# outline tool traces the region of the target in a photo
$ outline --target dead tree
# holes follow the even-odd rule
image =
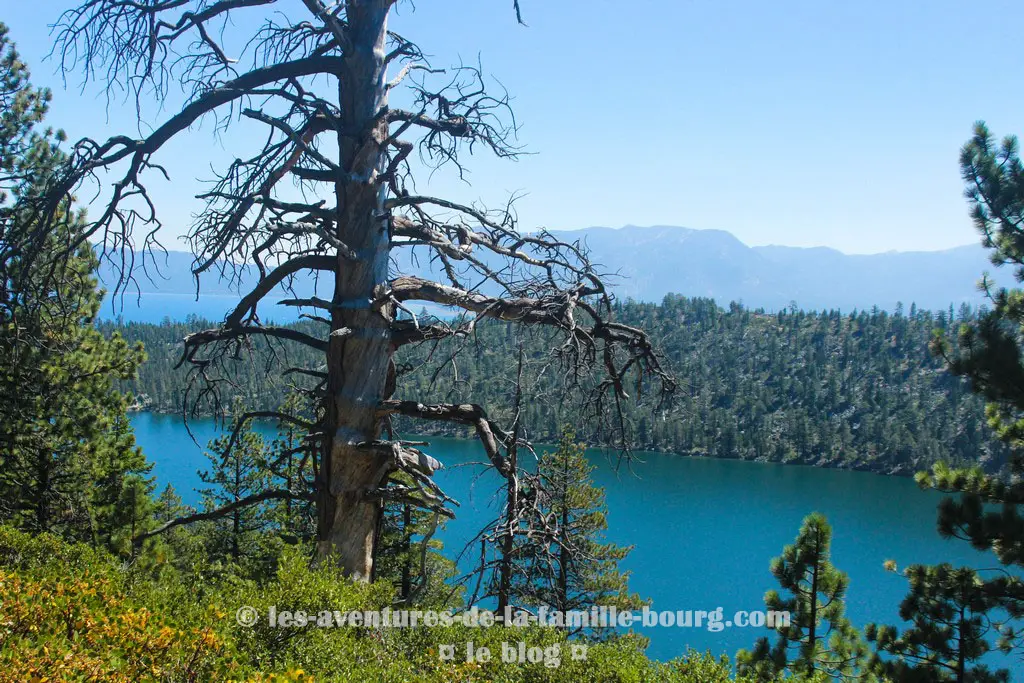
[[[54,203],[90,186],[106,194],[82,238],[103,243],[105,257],[122,266],[124,284],[132,277],[135,255],[155,245],[161,224],[146,187],[149,175],[165,175],[159,160],[188,128],[206,118],[222,128],[242,122],[265,129],[265,143],[249,157],[232,162],[202,196],[206,206],[189,231],[197,283],[210,276],[231,277],[245,267],[260,277],[219,326],[186,338],[183,357],[198,382],[217,383],[216,367],[258,338],[280,345],[304,344],[323,354],[323,367],[300,369],[313,380],[305,389],[319,401],[318,419],[308,430],[317,447],[315,490],[320,554],[333,556],[350,575],[371,577],[376,530],[384,501],[408,502],[450,515],[448,500],[430,480],[440,463],[392,435],[391,416],[459,422],[474,427],[493,466],[504,476],[511,471],[504,449],[514,437],[494,423],[478,404],[422,404],[413,397],[398,397],[394,355],[400,346],[470,336],[479,320],[494,319],[554,328],[562,339],[555,350],[569,383],[590,388],[586,406],[593,414],[619,420],[614,430],[623,440],[628,436],[620,408],[635,385],[661,397],[674,388],[644,333],[611,320],[611,296],[581,245],[561,241],[546,232],[519,233],[511,207],[495,212],[416,192],[409,158],[415,151],[426,164],[460,166],[464,154],[481,147],[501,157],[515,157],[514,123],[506,95],[489,93],[479,67],[434,70],[414,43],[388,30],[388,17],[396,0],[148,0],[88,0],[61,16],[56,51],[65,69],[105,81],[108,87],[127,83],[137,98],[182,83],[187,103],[146,135],[80,140],[49,194]],[[274,291],[311,272],[329,289],[328,295],[280,300],[322,324],[321,336],[263,323]],[[410,249],[436,267],[437,281],[389,270],[394,251]],[[396,313],[427,301],[452,311],[451,319],[422,324]],[[407,88],[409,108],[392,108],[388,102],[395,88]],[[407,473],[418,485],[388,485],[392,473]],[[250,26],[263,22],[252,35],[239,35],[234,26]]]
[[[473,559],[472,569],[455,584],[466,588],[468,605],[493,600],[500,615],[512,615],[512,620],[503,622],[507,626],[515,625],[520,614],[533,611],[559,590],[559,581],[566,566],[584,566],[594,559],[585,539],[578,539],[566,532],[569,527],[566,516],[554,513],[556,491],[549,487],[547,477],[536,467],[541,458],[533,447],[523,410],[528,402],[552,411],[565,402],[558,383],[544,382],[544,378],[557,369],[557,359],[543,358],[526,361],[524,336],[533,336],[530,329],[516,329],[514,333],[516,353],[507,372],[497,370],[490,381],[508,381],[509,438],[502,443],[508,470],[496,496],[502,503],[497,517],[486,524],[463,549],[458,559]],[[540,340],[533,338],[530,345],[535,348]]]
[[[520,517],[522,508],[520,478],[519,451],[523,418],[522,413],[524,352],[521,338],[518,342],[516,376],[514,388],[513,413],[510,444],[506,451],[509,467],[505,485],[506,497],[504,527],[500,531],[499,545],[500,549],[500,556],[498,572],[497,605],[498,612],[503,614],[510,605],[512,594],[514,556]]]

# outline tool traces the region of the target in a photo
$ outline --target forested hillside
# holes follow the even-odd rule
[[[943,371],[941,362],[928,351],[928,343],[936,329],[947,332],[975,314],[965,308],[934,313],[917,309],[852,313],[787,311],[771,315],[734,305],[725,311],[709,299],[694,299],[671,295],[658,305],[629,302],[617,306],[620,320],[647,330],[681,384],[673,403],[657,414],[631,414],[637,447],[693,455],[831,466],[910,475],[941,459],[959,463],[977,461],[995,471],[1006,461],[1007,448],[986,428],[982,398],[971,393],[965,382]],[[479,325],[450,363],[454,344],[407,346],[400,353],[397,399],[407,395],[439,400],[480,402],[494,413],[507,399],[508,383],[501,380],[513,368],[516,351],[513,326],[494,322]],[[104,325],[108,333],[118,329],[128,341],[144,341],[149,357],[136,380],[125,387],[137,396],[139,407],[162,412],[179,412],[186,397],[187,371],[175,368],[184,335],[211,324],[194,318],[186,323]],[[250,408],[270,409],[278,405],[287,391],[274,368],[282,366],[316,367],[316,358],[290,349],[291,357],[270,357],[265,348],[253,358],[242,352],[235,366],[238,389],[224,385],[225,395],[239,393]],[[534,441],[554,441],[563,422],[577,422],[559,396],[556,374],[550,371],[531,385],[535,399],[525,404],[526,422]],[[538,363],[550,355],[541,339],[524,337],[526,355]],[[579,436],[594,445],[602,440],[590,425],[576,424]],[[461,433],[451,425],[446,433]]]

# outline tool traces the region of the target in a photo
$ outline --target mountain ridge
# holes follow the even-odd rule
[[[598,226],[576,230],[551,230],[553,236],[566,241],[581,240],[619,298],[658,303],[668,294],[714,298],[722,307],[736,301],[748,307],[774,311],[794,305],[809,310],[895,309],[898,304],[935,310],[966,304],[977,306],[986,301],[975,285],[986,270],[1001,287],[1014,284],[1010,269],[993,267],[980,243],[934,251],[891,251],[874,254],[846,254],[832,247],[748,246],[728,231],[663,225],[647,226],[628,225],[621,228]],[[204,278],[198,302],[190,269],[193,257],[188,252],[170,251],[155,256],[156,264],[166,278],[140,276],[118,307],[104,306],[104,317],[120,314],[127,320],[153,320],[162,317],[181,318],[190,313],[218,320],[228,309],[225,297],[250,287],[255,276],[242,276],[240,287],[210,278]],[[402,272],[437,277],[429,268],[400,257],[397,266]],[[298,277],[295,285],[297,295],[311,295],[315,288],[310,278]],[[101,280],[110,288],[113,270],[102,265]],[[283,321],[289,318],[278,309],[272,317]]]
[[[626,278],[617,289],[619,296],[658,302],[669,291],[689,296],[710,296],[723,306],[735,300],[753,308],[777,310],[795,303],[804,309],[863,309],[875,306],[892,311],[899,303],[933,309],[964,304],[979,305],[986,301],[975,285],[987,270],[1001,287],[1014,284],[1011,271],[994,267],[987,258],[987,252],[979,243],[931,251],[890,251],[871,254],[848,254],[828,246],[798,247],[779,245],[748,246],[728,231],[697,229],[662,225],[630,226],[619,229],[601,227],[553,233],[562,238],[583,237],[591,245],[597,262],[606,254],[617,254],[618,273]],[[672,259],[664,259],[664,249],[675,243],[684,248]],[[714,257],[710,264],[692,263]],[[586,238],[597,235],[597,244]]]

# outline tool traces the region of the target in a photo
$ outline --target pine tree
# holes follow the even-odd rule
[[[604,490],[593,484],[592,474],[595,468],[587,460],[583,444],[578,442],[572,429],[568,426],[563,429],[557,450],[542,454],[538,467],[540,484],[544,491],[545,512],[554,518],[557,532],[552,544],[554,556],[553,572],[542,585],[536,596],[541,603],[561,612],[589,609],[593,606],[612,606],[626,610],[637,609],[647,603],[628,589],[628,573],[619,569],[619,564],[633,549],[604,541],[604,534],[608,528],[607,509]]]
[[[199,574],[209,565],[205,543],[209,535],[207,527],[191,528],[179,527],[147,541],[145,553],[137,556],[137,560],[155,575],[167,572],[181,572],[192,577]],[[167,523],[175,519],[195,512],[194,508],[185,505],[173,486],[167,485],[153,501],[152,510],[149,516],[153,524],[159,525]]]
[[[980,467],[958,468],[941,463],[917,477],[920,485],[955,494],[940,504],[938,524],[940,535],[968,540],[977,550],[990,551],[1010,570],[986,576],[986,591],[995,597],[1009,616],[998,645],[1006,649],[1019,648],[1022,642],[1019,623],[1024,614],[1024,584],[1019,577],[1024,561],[1024,520],[1019,509],[1024,502],[1024,360],[1024,288],[994,289],[986,276],[981,282],[991,298],[992,309],[975,321],[961,321],[956,350],[945,336],[937,332],[932,349],[946,360],[952,374],[969,378],[972,390],[986,398],[988,422],[999,438],[1010,447],[1012,455],[1006,473],[984,473]],[[1018,140],[1011,135],[997,144],[983,122],[976,123],[973,138],[962,148],[960,165],[973,220],[994,265],[1013,267],[1016,280],[1024,283],[1024,166],[1020,161]]]
[[[772,680],[786,669],[794,674],[810,676],[817,672],[843,680],[865,677],[866,649],[857,632],[844,614],[848,577],[831,563],[831,546],[832,530],[825,517],[819,513],[812,513],[804,521],[794,543],[785,547],[782,555],[771,562],[771,571],[789,597],[784,598],[774,589],[765,594],[765,602],[769,611],[790,613],[789,625],[777,626],[778,640],[772,646],[767,638],[761,638],[752,651],[741,651],[736,655],[739,672],[755,675],[764,680]]]
[[[209,558],[237,564],[267,564],[272,559],[266,545],[275,537],[265,533],[272,525],[270,508],[266,502],[240,507],[239,502],[264,493],[270,489],[270,474],[266,459],[266,445],[262,436],[254,431],[250,424],[239,425],[236,418],[229,433],[221,436],[210,442],[206,455],[211,464],[211,469],[199,473],[202,481],[209,486],[200,491],[203,497],[203,506],[206,511],[222,508],[229,505],[235,506],[230,513],[211,522],[211,530],[207,545]],[[244,414],[237,403],[233,411],[235,415]]]
[[[55,219],[44,228],[32,221],[27,207],[41,196],[41,188],[64,158],[59,148],[64,134],[40,127],[51,99],[49,91],[32,88],[27,70],[9,39],[6,27],[0,24],[0,364],[0,519],[30,531],[47,531],[119,550],[127,549],[131,525],[125,509],[130,493],[148,495],[148,466],[136,446],[125,416],[126,402],[113,383],[133,378],[143,358],[141,344],[131,349],[117,333],[105,338],[93,325],[103,296],[94,275],[99,263],[88,242],[81,239],[82,217],[68,202],[62,203]]]
[[[441,516],[408,503],[395,503],[385,506],[379,543],[379,552],[375,569],[375,581],[390,581],[395,587],[397,600],[403,604],[436,605],[446,604],[458,595],[447,582],[457,575],[455,563],[441,553],[443,545],[435,536],[443,527]]]
[[[92,471],[86,474],[89,485],[89,508],[91,512],[94,540],[121,554],[131,554],[134,535],[148,526],[154,507],[152,498],[154,487],[153,479],[145,475],[151,469],[140,449],[131,447],[126,449],[108,448],[97,454],[92,463]],[[114,417],[111,433],[117,443],[134,444],[133,430],[125,414],[121,414]]]
[[[988,612],[997,604],[987,592],[984,580],[971,568],[955,568],[947,563],[935,566],[913,565],[904,572],[910,583],[910,592],[900,605],[900,617],[913,623],[901,635],[895,627],[869,624],[865,635],[886,657],[875,655],[871,666],[874,670],[892,680],[909,683],[921,682],[996,683],[1009,681],[1007,670],[990,671],[988,667],[977,662],[991,649],[985,635],[993,628]]]
[[[279,529],[282,541],[289,543],[312,542],[316,535],[315,513],[305,495],[315,477],[313,470],[314,444],[309,440],[300,425],[291,421],[279,420],[277,426],[277,437],[267,445],[266,467],[271,480],[277,489],[294,495],[275,502],[270,509],[274,525]],[[312,421],[309,399],[293,389],[277,408],[280,414],[300,415],[303,419]]]

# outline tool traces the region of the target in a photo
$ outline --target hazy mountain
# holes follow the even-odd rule
[[[723,304],[739,300],[747,306],[776,310],[795,302],[804,309],[838,308],[845,311],[876,306],[890,310],[900,302],[930,309],[984,301],[975,287],[983,272],[989,271],[1001,285],[1013,284],[1009,269],[993,267],[980,244],[928,252],[892,252],[868,255],[848,255],[826,247],[802,248],[779,246],[748,247],[729,232],[714,230],[697,230],[671,226],[625,227],[620,230],[600,227],[559,233],[562,238],[581,237],[591,248],[595,260],[623,276],[617,283],[618,296],[658,302],[668,292],[712,297]]]
[[[800,248],[780,246],[749,247],[728,232],[668,226],[626,227],[619,229],[600,227],[555,233],[561,240],[581,240],[590,248],[593,260],[605,272],[619,297],[658,302],[668,293],[715,298],[722,306],[736,300],[749,307],[777,310],[794,302],[803,309],[837,309],[847,311],[875,306],[891,311],[899,303],[932,309],[984,302],[975,286],[983,271],[990,271],[1002,285],[1013,283],[1008,268],[993,268],[980,244],[930,252],[893,252],[869,255],[848,255],[829,248]],[[141,296],[131,287],[119,311],[105,305],[104,316],[121,314],[128,320],[158,320],[164,317],[181,318],[190,313],[218,319],[229,309],[240,285],[204,277],[200,301],[195,301],[195,287],[190,271],[192,256],[182,252],[167,252],[150,262],[149,275],[137,278]],[[404,272],[430,274],[428,266],[403,258],[399,265]],[[297,294],[306,295],[313,293],[313,282],[307,278],[296,283]],[[283,320],[295,313],[271,308],[263,316]],[[109,268],[100,273],[109,288],[113,282]],[[256,279],[250,275],[242,277],[241,288],[246,289]]]

